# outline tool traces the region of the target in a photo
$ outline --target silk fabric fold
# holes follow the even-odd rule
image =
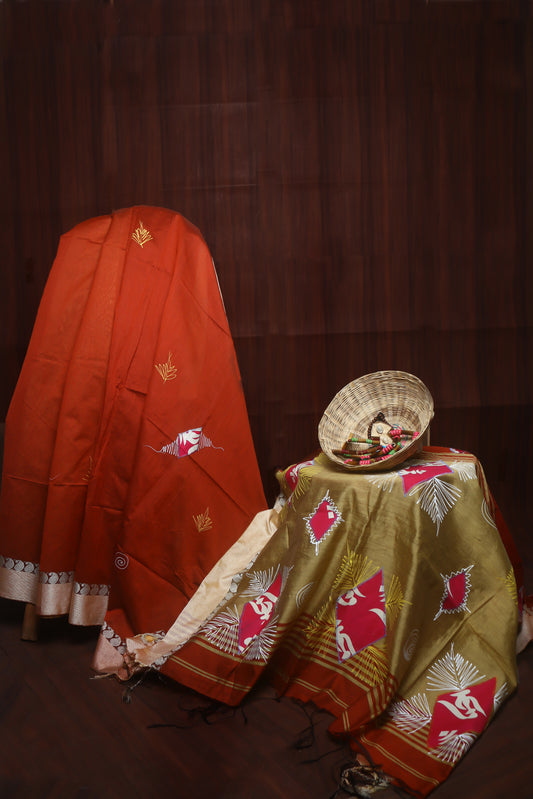
[[[471,454],[429,446],[422,453],[391,472],[356,474],[345,472],[323,456],[289,467],[278,475],[285,504],[264,518],[262,547],[232,548],[233,575],[226,561],[217,565],[168,636],[140,635],[125,644],[138,668],[150,666],[205,695],[231,705],[240,704],[262,675],[287,696],[312,703],[332,713],[331,733],[348,738],[357,750],[359,741],[394,781],[423,797],[443,781],[516,687],[516,644],[522,594],[519,557],[494,502],[479,461]]]
[[[40,615],[68,614],[72,624],[101,625],[107,612],[114,612],[115,624],[124,636],[137,629],[167,627],[188,601],[213,565],[266,505],[252,441],[236,357],[212,259],[200,232],[178,213],[142,205],[84,222],[63,236],[42,299],[32,337],[7,417],[0,510],[0,595],[35,604]]]

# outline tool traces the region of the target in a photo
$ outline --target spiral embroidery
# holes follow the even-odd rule
[[[403,650],[403,656],[405,660],[409,662],[412,658],[414,654],[419,640],[420,630],[415,628],[411,632],[408,637],[404,645]]]
[[[115,555],[114,563],[115,567],[119,570],[126,570],[129,564],[129,559],[127,555],[118,551]]]

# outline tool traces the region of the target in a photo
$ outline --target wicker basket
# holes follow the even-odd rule
[[[414,375],[400,371],[379,371],[361,377],[351,382],[338,392],[326,409],[318,427],[319,442],[324,453],[335,463],[350,471],[388,470],[416,453],[429,439],[429,424],[434,414],[433,398],[424,383]],[[418,436],[407,442],[401,450],[392,453],[377,463],[363,464],[350,464],[333,452],[341,449],[346,441],[353,435],[366,439],[371,422],[381,411],[388,422],[418,432]]]

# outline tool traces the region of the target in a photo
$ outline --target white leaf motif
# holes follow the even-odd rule
[[[278,616],[273,616],[264,628],[255,636],[250,644],[246,649],[243,656],[245,660],[250,660],[267,662],[271,650],[274,643],[277,626]]]
[[[443,731],[440,736],[439,745],[430,752],[443,761],[452,764],[456,763],[465,753],[475,741],[477,736],[472,733],[458,733],[456,729],[449,731]]]
[[[441,523],[448,512],[455,504],[462,494],[460,489],[442,480],[438,477],[434,477],[429,480],[416,485],[410,490],[410,495],[420,494],[417,504],[430,516],[432,520],[437,526],[437,535],[438,535]]]
[[[202,633],[208,641],[224,651],[233,655],[237,654],[238,648],[239,614],[236,607],[232,609],[221,612],[203,627]]]
[[[468,480],[475,480],[477,476],[475,463],[471,462],[459,461],[455,461],[450,464],[450,468],[459,476],[460,480],[464,482]]]
[[[428,686],[428,690],[437,691],[453,691],[462,690],[480,679],[484,679],[485,675],[480,675],[478,669],[461,655],[454,652],[454,644],[452,644],[449,652],[429,669],[427,681]]]
[[[497,531],[497,526],[494,519],[490,509],[484,497],[483,499],[481,511],[483,519],[492,527]]]
[[[432,716],[427,696],[419,693],[407,700],[393,703],[390,711],[390,715],[395,725],[399,728],[409,733],[415,732],[421,729],[425,726],[430,723]]]

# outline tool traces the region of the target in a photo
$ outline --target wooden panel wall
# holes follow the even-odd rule
[[[529,2],[427,2],[415,0],[33,0],[0,4],[2,67],[0,101],[3,142],[0,205],[2,251],[0,415],[5,415],[60,234],[86,218],[140,202],[177,209],[201,229],[215,258],[239,360],[257,452],[268,492],[275,490],[274,469],[309,454],[317,445],[316,427],[324,408],[338,389],[355,377],[377,369],[398,368],[414,372],[427,383],[437,402],[432,441],[475,450],[502,473],[504,459],[524,469],[529,460],[515,439],[531,447],[531,337],[533,194],[533,4]]]

